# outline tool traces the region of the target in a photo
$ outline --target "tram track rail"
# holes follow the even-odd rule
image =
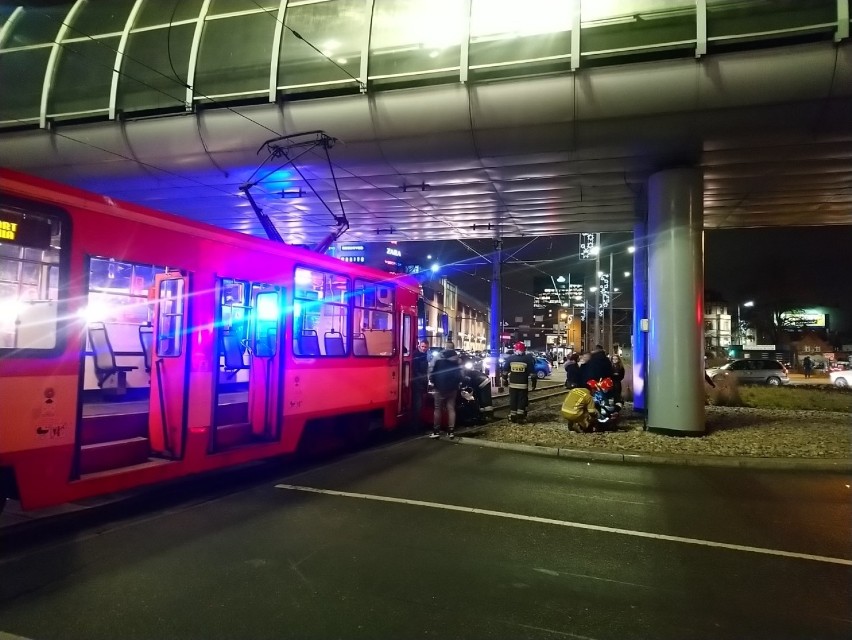
[[[529,395],[529,401],[532,403],[563,395],[567,392],[563,384],[555,382],[544,385],[539,381],[535,390],[530,390]],[[496,415],[500,412],[508,411],[508,391],[500,393],[493,396],[494,415],[495,419],[503,419],[505,416]]]

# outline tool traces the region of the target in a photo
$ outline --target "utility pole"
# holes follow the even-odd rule
[[[582,352],[588,352],[589,350],[588,346],[589,340],[590,326],[591,318],[589,314],[588,291],[586,278],[584,276],[583,285],[583,328],[584,330],[582,338]]]
[[[613,340],[614,302],[613,277],[613,254],[610,252],[609,259],[609,301],[608,305],[609,309],[609,320],[607,346],[608,353],[612,354],[614,350]]]
[[[495,234],[493,244],[494,249],[492,257],[491,316],[490,336],[491,340],[491,362],[489,368],[489,374],[492,378],[492,385],[500,388],[502,377],[499,368],[499,359],[501,340],[502,323],[501,292],[502,242],[498,228]]]
[[[592,348],[601,342],[601,326],[600,322],[601,318],[600,297],[600,233],[596,233],[596,239],[595,246],[597,250],[595,262],[595,284],[594,325],[594,341],[590,341],[589,347]]]

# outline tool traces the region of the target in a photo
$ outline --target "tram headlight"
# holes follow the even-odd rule
[[[262,321],[265,320],[274,321],[278,319],[280,312],[277,292],[270,292],[266,293],[262,293],[257,296],[257,319]]]

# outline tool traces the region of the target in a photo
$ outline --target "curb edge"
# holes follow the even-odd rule
[[[454,441],[458,443],[546,456],[589,461],[606,461],[628,463],[675,465],[690,467],[705,467],[810,471],[844,473],[852,473],[852,460],[834,458],[829,459],[762,458],[676,455],[667,455],[636,453],[619,453],[603,451],[549,447],[499,442],[476,438],[459,436]]]

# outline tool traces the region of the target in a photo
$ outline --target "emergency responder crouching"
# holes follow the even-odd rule
[[[561,414],[563,418],[567,420],[569,428],[573,431],[584,433],[593,431],[597,420],[598,414],[592,395],[587,388],[578,387],[571,390],[567,395],[561,408]]]
[[[514,345],[514,354],[507,357],[504,362],[503,371],[508,378],[510,411],[509,422],[524,422],[526,418],[529,399],[528,392],[529,388],[528,381],[532,378],[532,388],[535,389],[537,380],[535,376],[535,359],[530,355],[526,354],[526,347],[524,343],[519,342]]]

